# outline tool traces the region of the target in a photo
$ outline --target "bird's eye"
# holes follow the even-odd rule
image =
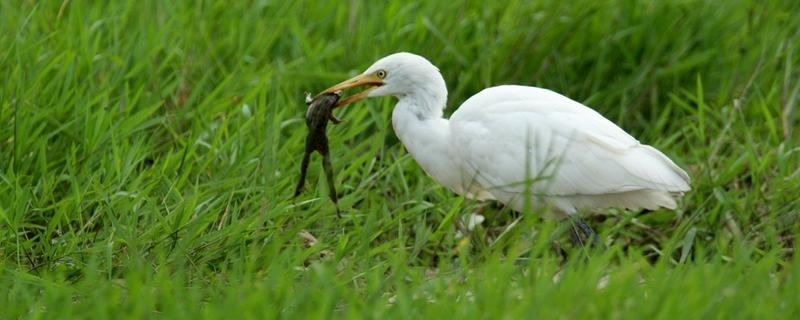
[[[378,78],[383,79],[387,76],[387,72],[384,70],[379,70],[378,72],[377,70],[376,76],[377,74]]]

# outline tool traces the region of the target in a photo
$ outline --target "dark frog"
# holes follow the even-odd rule
[[[334,184],[334,177],[329,152],[328,139],[326,133],[327,125],[329,121],[337,124],[342,122],[334,116],[332,111],[341,97],[340,92],[322,94],[312,99],[307,95],[306,102],[308,109],[306,115],[306,123],[309,130],[306,140],[305,152],[302,162],[300,180],[296,188],[294,196],[298,196],[303,190],[308,166],[311,154],[315,151],[319,152],[323,157],[323,166],[330,192],[329,196],[335,204],[338,200]]]

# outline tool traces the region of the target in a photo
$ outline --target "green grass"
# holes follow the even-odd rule
[[[796,237],[800,232],[800,152],[797,108],[800,92],[800,1],[512,1],[346,2],[302,1],[205,2],[183,1],[22,1],[0,1],[0,288],[0,318],[146,317],[270,318],[274,317],[465,318],[800,318],[800,258],[794,255]],[[608,249],[588,252],[570,248],[558,223],[457,197],[427,177],[394,136],[390,123],[392,98],[372,100],[338,111],[346,123],[329,128],[342,217],[329,203],[317,156],[313,158],[306,194],[292,201],[305,137],[303,91],[315,92],[361,71],[378,58],[398,50],[422,54],[439,66],[451,90],[447,112],[484,87],[510,82],[547,87],[592,106],[644,142],[656,146],[689,171],[694,184],[677,211],[638,212],[607,210],[586,217],[608,244]],[[460,217],[477,211],[488,219],[472,232],[461,227]],[[309,248],[298,233],[308,230],[318,241]]]

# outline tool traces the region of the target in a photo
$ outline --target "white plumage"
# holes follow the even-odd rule
[[[495,199],[520,212],[528,199],[534,207],[552,207],[556,213],[570,215],[580,210],[611,207],[655,209],[659,207],[676,208],[676,198],[690,189],[688,175],[657,149],[641,143],[592,109],[550,90],[525,86],[499,86],[486,89],[468,99],[453,113],[449,120],[442,117],[447,95],[445,83],[437,68],[423,57],[408,53],[397,53],[379,60],[362,74],[331,88],[325,92],[367,85],[368,90],[341,101],[342,106],[367,97],[393,95],[399,99],[391,117],[394,130],[406,148],[425,171],[437,181],[459,194],[481,200]]]

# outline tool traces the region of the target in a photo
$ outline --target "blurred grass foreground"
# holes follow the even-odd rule
[[[800,228],[800,152],[797,107],[800,96],[800,1],[628,1],[236,1],[11,1],[0,3],[0,318],[333,318],[705,318],[800,318],[800,267],[794,248]],[[291,200],[305,138],[303,91],[317,92],[360,71],[379,58],[401,50],[426,56],[441,69],[450,90],[447,113],[484,87],[510,83],[547,87],[591,106],[642,141],[662,150],[693,176],[693,186],[676,211],[638,212],[608,209],[585,216],[609,248],[588,252],[571,247],[556,222],[455,196],[426,176],[395,138],[390,125],[392,98],[369,100],[336,112],[347,122],[329,129],[342,218],[330,204],[318,162],[313,161],[306,193]],[[468,229],[465,217],[483,215],[487,221]]]

